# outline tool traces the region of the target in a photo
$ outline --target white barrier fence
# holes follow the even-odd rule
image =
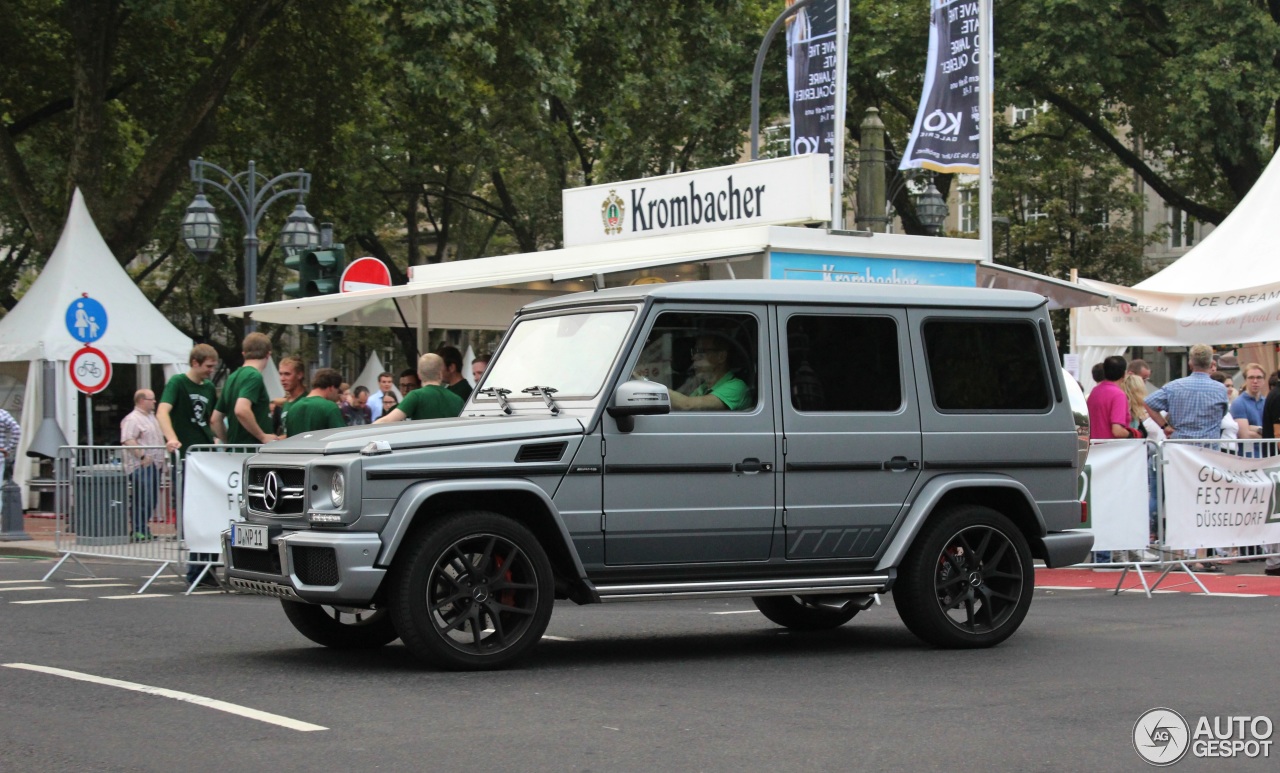
[[[1081,494],[1090,515],[1087,527],[1095,534],[1095,562],[1086,566],[1108,566],[1137,571],[1148,594],[1174,570],[1185,571],[1205,593],[1209,593],[1189,565],[1195,561],[1218,563],[1280,556],[1280,459],[1275,440],[1238,440],[1221,443],[1200,440],[1134,441],[1136,440],[1092,441],[1088,461],[1081,475]],[[1163,572],[1154,585],[1148,586],[1142,567],[1159,567]],[[1195,552],[1207,553],[1197,559]]]
[[[239,517],[240,471],[244,461],[258,446],[191,446],[183,459],[158,447],[124,446],[69,446],[61,448],[55,465],[56,549],[63,555],[44,577],[45,581],[71,560],[91,577],[94,572],[79,559],[89,557],[156,563],[160,565],[136,592],[143,594],[164,571],[197,568],[187,594],[221,563],[219,535],[229,521]],[[148,459],[147,465],[136,462],[139,452]]]

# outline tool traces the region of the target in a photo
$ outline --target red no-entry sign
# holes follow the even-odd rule
[[[339,291],[343,293],[375,288],[391,286],[391,277],[387,267],[381,260],[371,257],[362,257],[349,264],[342,274],[339,285]]]

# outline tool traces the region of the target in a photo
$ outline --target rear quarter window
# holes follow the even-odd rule
[[[1051,397],[1037,327],[1029,320],[969,319],[930,319],[923,324],[922,332],[932,395],[936,409],[945,412],[1041,412],[1050,409]]]

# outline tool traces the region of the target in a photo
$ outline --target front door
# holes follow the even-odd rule
[[[631,356],[626,371],[631,376],[665,384],[673,395],[670,415],[637,417],[632,432],[620,432],[615,421],[605,415],[604,500],[605,563],[610,566],[764,560],[769,557],[777,513],[775,494],[776,467],[775,432],[769,374],[768,321],[763,306],[725,306],[712,313],[670,306],[649,321],[640,349]]]
[[[785,556],[790,559],[873,558],[897,519],[921,470],[920,422],[915,387],[908,375],[911,371],[905,310],[881,309],[857,313],[799,307],[779,308],[777,326],[780,332],[783,388]]]

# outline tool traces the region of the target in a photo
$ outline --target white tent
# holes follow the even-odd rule
[[[352,387],[359,386],[365,386],[372,394],[381,390],[378,381],[379,375],[386,370],[378,355],[375,351],[370,356],[366,364],[363,369],[354,381],[350,382]]]
[[[136,364],[138,356],[149,355],[153,364],[185,369],[192,342],[153,307],[110,251],[91,218],[79,189],[75,191],[63,232],[48,263],[18,303],[0,322],[0,361],[29,363],[21,422],[23,437],[17,454],[22,461],[42,418],[40,360],[57,361],[57,419],[67,440],[74,444],[77,440],[78,414],[78,393],[69,381],[67,362],[84,345],[71,334],[66,323],[66,312],[78,299],[87,296],[101,304],[107,315],[105,331],[92,345],[106,354],[112,363]],[[30,465],[21,462],[15,466],[15,480],[23,486],[30,477]]]
[[[1078,309],[1076,319],[1076,342],[1079,347],[1182,346],[1198,343],[1241,344],[1280,340],[1280,247],[1271,228],[1271,219],[1280,209],[1280,163],[1273,159],[1255,185],[1224,221],[1199,244],[1163,270],[1130,289],[1091,280],[1079,280],[1082,286],[1133,298],[1136,303]]]

